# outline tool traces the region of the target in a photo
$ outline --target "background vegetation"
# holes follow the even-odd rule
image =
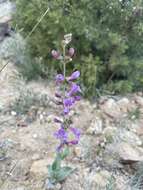
[[[96,92],[108,91],[112,93],[125,93],[137,90],[142,90],[143,82],[143,27],[143,1],[141,0],[79,0],[75,2],[75,0],[16,0],[17,11],[14,17],[14,27],[21,31],[22,34],[25,38],[49,6],[49,11],[37,28],[27,40],[27,44],[29,45],[30,55],[32,58],[32,62],[39,68],[38,64],[44,65],[44,69],[42,71],[36,72],[44,77],[49,75],[51,71],[56,70],[60,71],[60,66],[52,61],[50,53],[52,49],[60,46],[59,42],[65,33],[72,33],[74,38],[73,46],[76,50],[76,54],[70,69],[79,69],[81,72],[81,83],[85,90],[85,95],[95,96]],[[48,69],[48,74],[46,73]],[[30,74],[30,79],[32,78]]]

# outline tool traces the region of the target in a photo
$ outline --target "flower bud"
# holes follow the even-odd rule
[[[52,53],[53,58],[58,59],[60,58],[60,52],[56,51],[57,50],[52,50],[51,55]]]
[[[75,52],[75,49],[74,48],[70,48],[68,52],[68,54],[70,57],[74,57],[73,56]]]
[[[61,96],[57,91],[55,94],[55,97],[60,98],[61,98]]]
[[[64,76],[62,74],[58,74],[56,77],[56,83],[58,84],[63,82],[64,80]]]

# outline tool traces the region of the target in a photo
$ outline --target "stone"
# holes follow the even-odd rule
[[[15,10],[15,6],[14,3],[9,2],[11,1],[7,1],[5,2],[1,2],[0,5],[0,23],[5,23],[10,21],[12,17],[11,15],[14,11]]]
[[[86,133],[87,131],[87,134],[93,134],[98,135],[102,134],[103,128],[103,123],[101,119],[100,118],[96,118],[96,119],[92,121],[91,126],[87,129]]]
[[[31,166],[30,170],[30,174],[33,176],[34,175],[36,177],[43,176],[47,176],[48,174],[48,167],[47,169],[48,165],[51,165],[53,161],[50,157],[49,159],[43,159],[35,161],[33,163]]]
[[[29,169],[31,164],[31,160],[27,158],[23,158],[25,159],[22,159],[18,161],[14,162],[12,167],[16,167],[15,168],[12,174],[11,178],[14,180],[26,180],[27,178],[27,174],[29,173]]]
[[[82,184],[84,179],[83,176],[83,171],[80,171],[77,173],[74,172],[74,173],[70,175],[71,176],[67,178],[62,186],[62,190],[83,190]]]
[[[139,96],[135,96],[135,102],[141,106],[143,106],[143,97]]]
[[[111,126],[107,127],[103,130],[103,134],[106,139],[107,144],[108,143],[111,143],[113,141],[114,137],[115,136],[117,132],[117,128],[113,127],[109,127]]]
[[[80,147],[75,147],[74,150],[75,156],[80,157],[81,157],[82,153],[82,148]]]
[[[111,175],[107,170],[103,170],[103,171],[96,172],[94,171],[87,175],[89,176],[86,176],[85,187],[85,189],[95,190],[97,187],[97,189],[100,188],[105,188],[111,176]]]
[[[105,104],[100,105],[100,107],[101,111],[105,114],[110,118],[113,119],[113,118],[117,118],[121,115],[121,111],[116,102],[114,99],[111,98],[109,99],[105,102],[103,103]]]
[[[38,135],[39,134],[33,134],[32,138],[33,137],[35,139],[37,139]]]
[[[36,161],[34,160],[38,160],[42,157],[38,154],[36,153],[32,156],[32,160]]]
[[[61,188],[61,184],[59,183],[55,184],[55,185],[51,183],[50,183],[49,179],[46,179],[45,186],[45,190],[60,190]]]
[[[125,97],[121,99],[117,102],[117,104],[121,111],[126,112],[128,111],[128,108],[130,104],[130,102],[128,98]]]
[[[14,116],[18,115],[17,114],[15,111],[11,111],[11,115]]]
[[[130,144],[133,145],[141,146],[142,144],[142,142],[138,135],[137,136],[134,132],[125,130],[124,131],[120,133],[120,138],[121,140]]]
[[[130,164],[131,163],[143,161],[143,154],[138,147],[132,145],[124,142],[123,142],[119,144],[118,144],[116,148],[116,150],[119,156],[119,158],[122,163],[126,163]]]

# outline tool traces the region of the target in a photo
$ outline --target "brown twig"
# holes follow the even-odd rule
[[[0,74],[4,69],[9,63],[10,62],[8,62],[3,66],[2,67],[0,70]]]

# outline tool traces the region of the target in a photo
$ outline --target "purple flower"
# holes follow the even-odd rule
[[[64,107],[64,115],[67,115],[70,111],[71,110],[67,107]]]
[[[62,123],[62,121],[58,118],[54,118],[54,122],[57,123]]]
[[[59,54],[61,53],[55,50],[52,50],[51,55],[52,53],[53,58],[58,59],[56,60],[60,59],[61,55]]]
[[[57,92],[56,91],[55,95],[57,98],[61,98],[61,95]]]
[[[59,143],[61,144],[57,147],[56,151],[57,149],[57,152],[60,152],[63,147],[65,144],[66,143]]]
[[[81,96],[74,96],[75,101],[80,101],[81,100]]]
[[[56,83],[58,84],[63,82],[64,80],[64,76],[62,74],[58,74],[56,77]]]
[[[66,100],[65,98],[63,102],[64,106],[65,107],[71,107],[74,103],[75,102],[74,98],[66,98]]]
[[[78,71],[73,72],[72,74],[68,79],[68,81],[71,81],[76,79],[80,76],[80,72]]]
[[[72,83],[70,91],[68,92],[68,96],[71,96],[76,94],[77,93],[81,92],[80,86],[75,83]]]
[[[73,56],[75,52],[75,49],[74,48],[70,48],[68,52],[68,54],[70,57],[74,57]]]
[[[73,134],[74,134],[75,137],[76,138],[70,141],[68,141],[68,145],[69,144],[75,145],[78,144],[80,137],[81,133],[79,129],[72,127],[70,129]]]
[[[67,141],[68,135],[66,130],[62,127],[55,133],[54,132],[54,136],[58,139],[59,139],[63,142]]]

